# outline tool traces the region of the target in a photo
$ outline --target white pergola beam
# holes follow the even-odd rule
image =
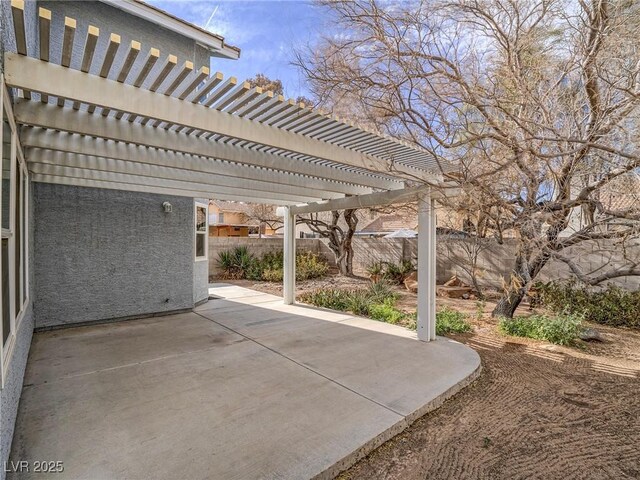
[[[33,182],[59,184],[73,186],[131,191],[177,196],[183,196],[195,198],[207,198],[212,195],[209,190],[201,191],[193,189],[184,190],[184,189],[161,186],[151,186],[105,181],[93,180],[51,175],[35,174],[30,174]],[[247,196],[240,193],[231,195],[223,193],[216,192],[214,198],[222,200],[239,201],[250,203],[256,203],[282,205],[287,205],[286,201]]]
[[[154,129],[137,124],[89,114],[81,111],[73,111],[27,101],[18,101],[14,109],[14,114],[18,123],[57,130],[144,146],[219,159],[330,180],[375,188],[390,189],[402,188],[401,182],[355,172],[347,172],[339,169],[240,147],[231,146],[197,137],[162,129]]]
[[[122,111],[145,118],[152,118],[169,123],[241,139],[374,171],[383,172],[390,170],[386,160],[316,140],[264,124],[197,105],[103,78],[13,53],[7,53],[5,60],[5,79],[9,86],[56,96],[113,110]],[[417,179],[431,180],[433,175],[425,171],[397,164],[393,166],[397,173],[406,173]]]
[[[217,174],[240,179],[257,180],[267,183],[272,191],[284,186],[299,186],[305,189],[306,195],[321,198],[338,198],[343,194],[355,195],[372,192],[370,188],[329,181],[313,177],[306,177],[285,172],[264,169],[211,158],[196,156],[108,140],[30,127],[24,127],[21,134],[21,143],[28,161],[32,161],[31,152],[34,148],[73,154],[127,161],[204,173]]]
[[[30,169],[33,174],[56,177],[65,177],[78,180],[86,180],[116,183],[123,185],[137,185],[154,188],[159,187],[187,191],[193,190],[204,193],[204,198],[217,198],[221,195],[260,199],[269,204],[274,202],[285,202],[294,203],[298,200],[296,196],[277,193],[256,192],[233,187],[223,187],[200,183],[135,175],[68,167],[57,165],[31,164]]]
[[[231,187],[253,192],[260,192],[261,196],[268,197],[275,193],[272,184],[266,182],[226,176],[215,173],[206,173],[198,171],[152,165],[137,162],[116,160],[109,158],[72,154],[65,152],[53,151],[36,148],[29,148],[25,153],[31,171],[41,173],[47,173],[39,170],[41,165],[53,165],[78,169],[94,170],[107,173],[134,175],[151,179],[175,180],[208,185],[213,189],[224,187]],[[299,202],[308,201],[308,199],[318,198],[313,191],[300,186],[290,185],[281,185],[277,190],[277,195],[287,195]],[[318,194],[328,195],[322,192],[314,191]],[[341,194],[331,194],[339,198]]]
[[[420,194],[424,192],[428,187],[412,187],[412,188],[354,196],[303,205],[292,206],[290,209],[293,214],[303,214],[349,209],[367,208],[377,206],[398,203],[410,202],[416,200]]]

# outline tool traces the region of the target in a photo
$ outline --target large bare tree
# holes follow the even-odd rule
[[[319,236],[328,240],[327,244],[334,255],[337,267],[342,275],[353,275],[353,259],[354,255],[352,242],[358,223],[357,209],[323,212],[305,215],[297,215],[295,224],[306,225],[311,231]],[[276,214],[276,206],[264,204],[248,204],[245,213],[248,220],[257,223],[260,227],[260,237],[262,231],[262,227],[266,226],[275,231],[281,230],[284,226],[283,219]]]
[[[626,0],[432,0],[397,2],[322,0],[335,19],[339,34],[326,36],[319,44],[298,55],[297,64],[303,69],[321,106],[330,106],[339,98],[350,98],[360,115],[377,128],[425,148],[442,166],[442,178],[463,188],[461,196],[448,200],[448,207],[467,214],[484,234],[501,240],[511,236],[517,242],[510,277],[493,315],[511,317],[543,267],[551,260],[563,261],[588,284],[640,273],[639,258],[627,255],[621,268],[609,269],[604,264],[595,277],[580,269],[570,251],[589,244],[622,251],[640,233],[640,210],[637,205],[616,209],[601,201],[613,183],[638,171],[640,167],[639,131],[640,81],[640,3]],[[453,163],[454,171],[443,167]]]
[[[355,234],[358,222],[357,209],[348,209],[341,211],[335,211],[315,213],[297,216],[297,223],[306,225],[311,231],[328,240],[328,246],[334,254],[337,267],[342,275],[350,276],[354,276],[353,265],[354,252],[353,247],[353,238]]]

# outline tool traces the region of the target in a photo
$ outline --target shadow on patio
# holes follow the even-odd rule
[[[288,478],[331,477],[400,431],[474,379],[480,367],[479,356],[467,346],[443,338],[429,344],[416,341],[415,334],[403,328],[339,313],[301,306],[284,306],[280,298],[230,285],[213,285],[209,292],[219,297],[189,313],[116,323],[37,333],[33,339],[12,451],[12,460],[61,460],[66,470],[55,478]]]

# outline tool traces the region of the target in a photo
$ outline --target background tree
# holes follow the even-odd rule
[[[274,95],[284,95],[284,91],[282,82],[278,79],[272,79],[261,73],[258,73],[253,77],[246,80],[250,84],[251,88],[259,87],[264,91],[262,92],[270,91],[274,93]]]
[[[259,227],[259,238],[262,238],[263,227],[266,226],[276,232],[282,228],[283,228],[283,222],[282,218],[276,215],[276,206],[265,204],[246,204],[245,214],[249,223],[257,223]]]
[[[259,87],[264,91],[262,92],[270,91],[274,93],[274,95],[284,95],[284,88],[281,80],[277,79],[272,79],[261,73],[257,73],[254,77],[247,79],[247,81],[252,89],[254,87]],[[307,106],[314,106],[314,101],[306,96],[300,95],[295,98],[295,103],[303,103]]]
[[[328,239],[328,246],[334,254],[337,267],[342,275],[353,276],[353,258],[354,254],[352,242],[358,223],[357,209],[348,209],[343,211],[336,211],[315,213],[306,215],[301,215],[297,217],[297,223],[307,225],[311,231],[317,234],[322,238]]]
[[[358,220],[356,210],[352,210],[325,212],[297,216],[296,225],[305,225],[314,233],[328,240],[328,246],[333,253],[336,264],[341,274],[353,276],[353,251],[352,240],[357,228]],[[276,216],[276,206],[264,204],[247,204],[245,214],[248,220],[259,225],[259,235],[262,236],[262,228],[265,225],[276,232],[284,227],[283,218]]]
[[[640,231],[640,207],[613,208],[601,201],[614,183],[640,169],[639,129],[640,111],[640,4],[621,0],[430,0],[396,3],[359,0],[320,1],[330,10],[341,36],[328,36],[305,52],[300,52],[296,62],[306,75],[320,107],[340,97],[352,99],[355,109],[378,129],[424,148],[440,163],[443,179],[462,188],[463,195],[446,201],[445,206],[466,214],[485,235],[501,240],[511,236],[516,244],[511,273],[493,315],[511,317],[544,266],[552,259],[566,262],[578,274],[570,252],[579,245],[611,252],[625,250],[627,245],[637,241]],[[640,273],[639,258],[625,257],[626,265],[614,270],[602,265],[595,277],[581,271],[582,278],[590,284]]]

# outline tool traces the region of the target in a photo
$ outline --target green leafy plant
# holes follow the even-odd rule
[[[366,267],[366,270],[368,275],[374,282],[378,282],[383,276],[384,272],[384,265],[380,262],[375,262]]]
[[[266,253],[259,258],[250,253],[246,247],[240,246],[230,250],[218,252],[218,264],[222,271],[222,277],[232,279],[247,279],[256,281],[260,280],[278,282],[283,280],[283,270],[284,256],[282,251]],[[299,252],[296,256],[296,279],[301,281],[313,278],[318,278],[328,274],[329,266],[325,259],[311,252]]]
[[[406,317],[405,313],[399,310],[389,303],[383,303],[381,304],[371,304],[368,308],[368,312],[370,317],[376,320],[382,321],[393,324],[397,324]]]
[[[444,335],[452,333],[464,333],[472,330],[472,326],[466,319],[464,314],[455,310],[446,307],[436,313],[436,335]]]
[[[366,316],[369,314],[369,307],[371,303],[371,298],[368,291],[362,289],[358,289],[350,292],[348,310],[355,314],[355,315]]]
[[[219,252],[217,262],[222,271],[225,278],[241,279],[246,277],[248,271],[254,268],[256,260],[255,256],[249,252],[247,248],[243,246],[239,246],[229,251],[223,251]]]
[[[296,280],[304,280],[326,276],[329,270],[329,266],[325,259],[311,252],[302,252],[297,254],[296,259]]]
[[[301,302],[325,308],[342,311],[348,311],[350,304],[350,299],[352,292],[348,290],[336,289],[318,289],[313,291],[304,293],[299,297]]]
[[[375,303],[383,303],[391,301],[395,304],[398,298],[398,294],[393,291],[391,286],[384,280],[377,281],[379,282],[374,282],[369,286],[367,290],[368,296],[371,301]]]
[[[570,345],[574,344],[583,328],[582,323],[583,316],[574,314],[560,314],[560,315],[549,317],[542,315],[522,316],[518,316],[511,319],[504,318],[499,321],[498,328],[504,334],[542,340],[561,345]]]
[[[415,269],[413,263],[408,260],[404,260],[398,263],[387,263],[385,266],[384,278],[389,282],[393,284],[400,285],[404,282],[405,278]]]
[[[403,312],[395,307],[397,296],[386,282],[377,282],[372,284],[367,288],[349,290],[333,289],[321,289],[305,293],[299,298],[302,302],[321,307],[350,312],[354,314],[364,316],[394,324],[401,323],[415,329],[415,321],[412,315]]]
[[[582,315],[587,320],[606,325],[640,328],[640,291],[629,291],[613,285],[598,289],[581,285],[576,282],[552,282],[545,284],[537,284],[536,288],[540,293],[540,299],[543,304],[555,313],[568,313]]]

